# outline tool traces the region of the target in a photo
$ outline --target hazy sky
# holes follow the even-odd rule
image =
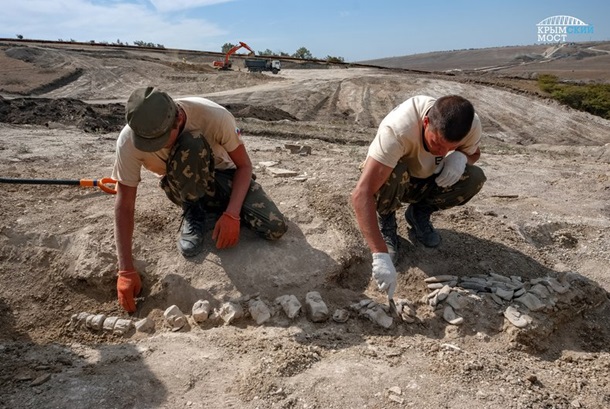
[[[291,54],[301,47],[306,47],[316,58],[343,57],[347,62],[444,50],[534,44],[538,42],[536,24],[548,17],[559,15],[573,16],[593,27],[593,34],[570,34],[568,41],[610,40],[610,0],[552,0],[507,0],[503,1],[461,0],[412,1],[408,0],[192,0],[0,0],[0,38],[14,38],[19,34],[28,39],[123,42],[143,41],[175,48],[206,51],[220,51],[223,44],[245,42],[255,51],[269,50]]]

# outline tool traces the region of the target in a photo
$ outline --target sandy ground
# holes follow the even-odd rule
[[[109,176],[113,164],[115,139],[123,122],[123,102],[134,87],[154,83],[174,96],[203,95],[227,107],[236,115],[261,184],[288,218],[290,231],[277,243],[262,242],[244,230],[238,248],[217,252],[209,239],[202,255],[186,260],[175,249],[181,213],[166,200],[153,175],[145,173],[138,195],[134,252],[145,287],[136,313],[130,317],[119,309],[114,288],[116,268],[113,232],[113,197],[96,189],[65,186],[0,184],[0,408],[494,408],[605,408],[610,406],[610,272],[610,122],[530,95],[446,77],[372,69],[284,69],[278,75],[214,71],[193,56],[107,50],[103,52],[71,48],[1,46],[0,65],[0,177],[73,179]],[[440,95],[457,93],[471,99],[484,123],[481,165],[489,179],[481,193],[465,206],[436,214],[433,219],[444,240],[439,249],[427,249],[413,241],[403,216],[398,219],[401,244],[397,297],[409,300],[417,316],[413,324],[396,320],[386,329],[350,310],[349,321],[313,323],[304,313],[291,320],[273,303],[276,297],[292,293],[303,303],[307,291],[319,291],[331,313],[366,298],[386,302],[370,280],[370,256],[358,231],[347,199],[359,176],[358,167],[381,119],[397,104],[415,94]],[[502,316],[510,302],[497,304],[486,291],[468,294],[462,325],[449,325],[443,318],[443,306],[431,307],[424,278],[440,275],[517,277],[526,282],[549,276],[570,284],[570,291],[557,297],[555,307],[529,313],[534,322],[520,330]],[[248,315],[226,326],[217,321],[193,322],[175,332],[164,322],[163,311],[173,304],[189,315],[194,302],[203,298],[218,308],[224,301],[257,296],[272,308],[272,318],[260,326]],[[154,332],[116,335],[71,325],[71,316],[81,312],[155,321]],[[276,178],[261,163],[272,161],[298,176]],[[290,144],[311,148],[311,154],[291,153]]]

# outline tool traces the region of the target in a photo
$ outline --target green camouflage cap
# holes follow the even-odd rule
[[[153,87],[134,89],[127,102],[126,115],[127,123],[134,133],[134,145],[139,150],[147,152],[154,152],[160,150],[168,143],[173,124],[175,122],[177,109],[176,104],[168,94]]]

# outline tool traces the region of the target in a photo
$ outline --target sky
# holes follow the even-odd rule
[[[135,43],[139,41],[162,45],[167,48],[220,52],[223,44],[244,42],[257,52],[267,50],[292,54],[303,46],[316,58],[341,57],[346,61],[353,62],[436,51],[538,44],[537,24],[549,16],[564,15],[576,17],[593,28],[593,33],[570,34],[566,41],[610,41],[610,0],[552,0],[507,0],[503,1],[459,0],[414,1],[409,0],[127,0],[0,0],[0,38],[16,39],[19,34],[25,39]]]

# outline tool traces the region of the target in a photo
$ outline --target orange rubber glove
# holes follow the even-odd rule
[[[216,247],[219,249],[235,246],[239,240],[240,226],[240,218],[232,215],[226,212],[224,212],[217,222],[213,232],[212,239],[216,241]]]
[[[136,307],[134,298],[141,292],[141,282],[139,274],[135,271],[129,270],[127,271],[119,271],[118,274],[117,284],[118,302],[126,311],[131,313],[136,311]]]

